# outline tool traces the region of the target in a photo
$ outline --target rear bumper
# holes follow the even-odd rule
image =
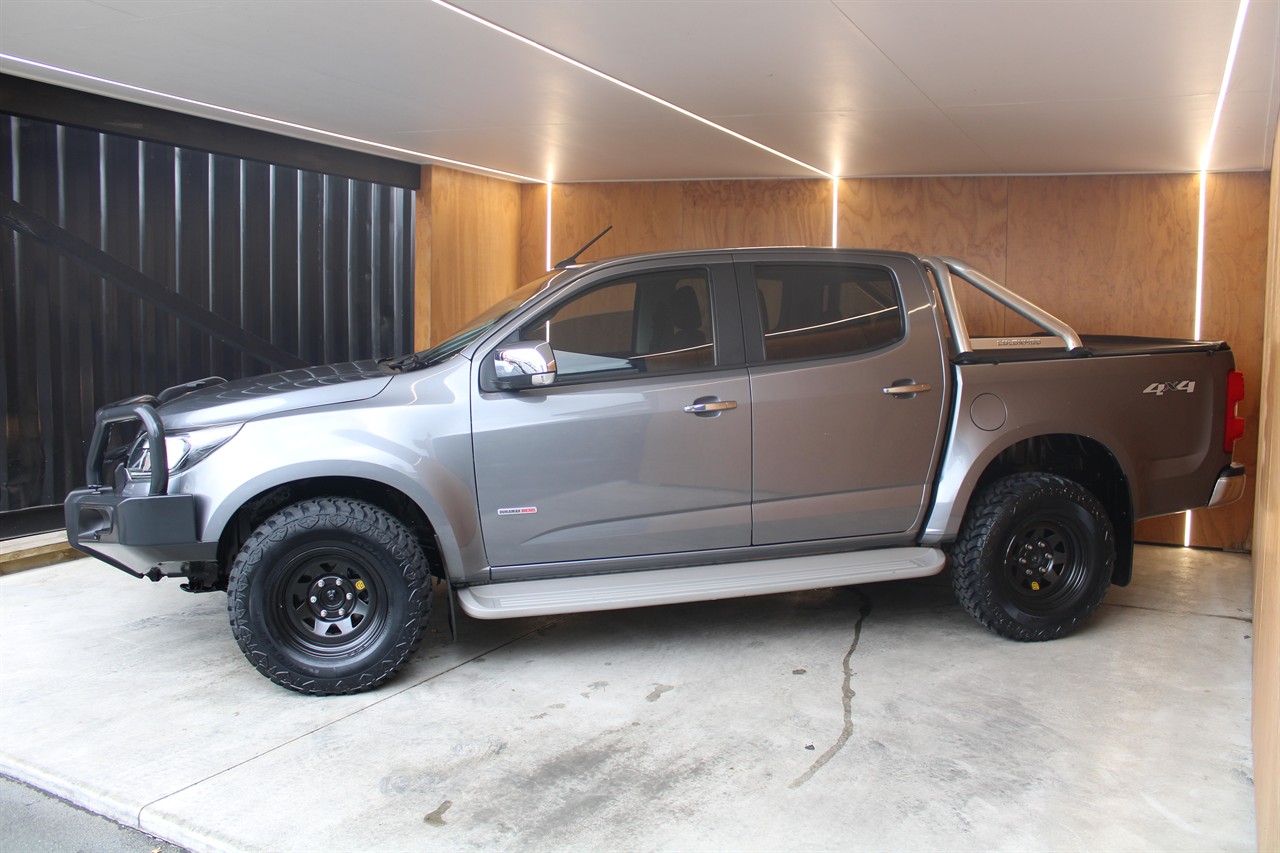
[[[1245,469],[1242,464],[1233,462],[1221,471],[1216,482],[1207,506],[1212,507],[1221,506],[1238,500],[1244,493],[1246,482]]]
[[[145,577],[152,566],[162,563],[216,560],[217,542],[198,542],[195,498],[188,494],[167,495],[123,496],[105,487],[98,486],[72,491],[64,504],[68,541],[76,549],[100,559],[136,577]]]

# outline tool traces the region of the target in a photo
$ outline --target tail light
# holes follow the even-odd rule
[[[1237,407],[1244,397],[1244,383],[1243,374],[1238,371],[1231,371],[1227,378],[1227,387],[1224,432],[1224,450],[1228,453],[1232,453],[1235,443],[1244,435],[1245,425],[1245,420],[1237,415]]]

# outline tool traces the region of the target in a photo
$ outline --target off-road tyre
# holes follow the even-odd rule
[[[971,504],[951,553],[953,586],[959,602],[969,614],[998,635],[1021,641],[1041,641],[1059,638],[1084,624],[1098,608],[1111,581],[1115,560],[1115,539],[1110,519],[1098,499],[1082,485],[1064,477],[1043,473],[1021,473],[998,479],[985,488]]]
[[[239,551],[230,570],[228,609],[233,635],[248,660],[266,677],[289,690],[318,695],[355,693],[378,686],[397,672],[420,645],[430,615],[431,577],[421,546],[406,526],[383,510],[366,502],[334,497],[301,502],[278,511],[263,522]]]

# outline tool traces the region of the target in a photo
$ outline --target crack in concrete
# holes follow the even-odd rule
[[[1193,616],[1238,621],[1252,624],[1254,620],[1251,614],[1238,616],[1226,614],[1219,614],[1188,610],[1179,610],[1143,605],[1103,601],[1101,606],[1134,609],[1152,612],[1183,616]]]
[[[843,676],[842,689],[843,722],[842,731],[835,741],[822,755],[818,756],[808,770],[789,785],[790,789],[796,789],[806,783],[834,757],[846,744],[853,732],[852,709],[852,700],[856,694],[851,685],[852,674],[851,660],[858,646],[863,624],[872,609],[871,600],[865,592],[857,590],[862,602],[854,629],[853,639],[842,661]]]

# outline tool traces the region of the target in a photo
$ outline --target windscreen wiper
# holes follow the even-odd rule
[[[408,355],[382,358],[377,361],[379,367],[383,372],[399,373],[425,366],[422,361],[422,354],[414,352]]]

